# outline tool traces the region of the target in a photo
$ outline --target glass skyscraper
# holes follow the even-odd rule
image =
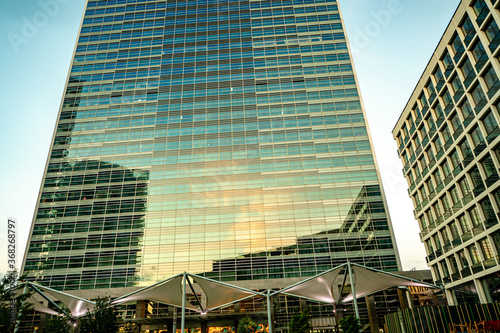
[[[42,184],[23,268],[32,280],[56,289],[73,290],[146,286],[185,271],[224,281],[263,280],[312,276],[348,260],[391,272],[401,269],[390,222],[337,1],[313,0],[246,1],[218,0],[169,1],[161,0],[88,0]]]

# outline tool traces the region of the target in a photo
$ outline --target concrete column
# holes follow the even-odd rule
[[[37,333],[44,333],[44,328],[46,319],[46,315],[45,313],[41,313],[40,315],[40,319],[38,327]]]
[[[307,303],[305,299],[300,298],[300,310],[301,312],[305,311],[307,307]]]
[[[376,308],[374,296],[370,295],[371,296],[365,296],[365,300],[367,305],[369,321],[370,323],[371,333],[379,333],[380,327],[377,313]]]
[[[397,289],[400,305],[401,310],[405,310],[406,309],[409,307],[408,302],[408,300],[405,294],[406,294],[406,290],[399,288]]]
[[[235,333],[239,333],[238,332],[239,318],[235,318],[234,321],[234,323]]]
[[[474,282],[476,289],[478,293],[478,298],[479,296],[480,303],[484,304],[488,303],[488,298],[486,294],[486,292],[483,285],[479,279],[475,279]]]
[[[405,293],[407,297],[407,300],[409,308],[413,309],[414,308],[413,297],[412,293],[411,292],[408,288],[405,288]]]
[[[455,306],[457,305],[457,301],[454,293],[453,290],[449,289],[445,289],[445,294],[447,299],[448,305]]]

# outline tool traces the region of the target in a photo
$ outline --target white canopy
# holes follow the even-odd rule
[[[69,310],[72,317],[76,318],[85,315],[87,311],[93,311],[95,307],[95,302],[90,301],[76,296],[47,287],[33,283],[29,282],[27,283],[37,292],[41,294],[46,298],[59,301],[65,305]]]
[[[392,287],[413,286],[438,288],[440,287],[423,282],[414,280],[406,277],[377,270],[352,264],[352,269],[354,276],[355,289],[356,293],[356,298],[358,298],[372,294]],[[349,302],[353,300],[353,296],[351,292],[341,301],[345,302]]]
[[[342,278],[345,274],[339,275],[345,267],[343,265],[333,269],[297,284],[284,289],[278,292],[305,298],[316,300],[327,303],[334,303],[340,299],[338,285],[344,283],[338,279]]]
[[[353,295],[352,290],[355,289],[355,299],[365,296],[393,287],[406,286],[418,286],[438,289],[441,288],[435,285],[419,281],[406,277],[382,271],[352,263],[346,263],[319,274],[301,282],[273,293],[273,295],[281,293],[328,303],[334,303],[349,302],[353,300]],[[342,285],[351,285],[351,277],[353,282],[354,286],[346,297],[342,299],[341,296]],[[340,274],[343,269],[345,274]]]
[[[184,276],[186,276],[186,281],[192,293],[198,296],[200,293],[195,290],[197,285],[204,295],[203,301],[198,297],[196,306],[186,301],[185,308],[200,312],[206,312],[251,297],[264,294],[238,287],[230,285],[193,274],[185,273],[174,277],[116,299],[112,304],[119,304],[131,301],[143,300],[154,301],[180,307],[182,307],[183,299],[183,290]]]

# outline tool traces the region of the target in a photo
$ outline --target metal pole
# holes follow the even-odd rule
[[[269,333],[273,333],[272,327],[273,325],[273,321],[271,309],[271,305],[270,296],[271,290],[268,290],[267,293],[267,303],[268,321],[268,331]]]
[[[355,286],[352,271],[351,263],[349,262],[348,261],[348,266],[349,274],[350,278],[351,290],[353,296],[353,300],[355,311],[356,318],[360,319],[358,305],[356,297]]]
[[[187,276],[185,271],[184,274],[182,289],[183,290],[182,297],[182,307],[181,326],[181,333],[184,333],[185,325],[185,315],[186,297],[186,282]]]
[[[177,317],[177,307],[174,307],[173,320],[173,333],[176,333],[176,329]]]

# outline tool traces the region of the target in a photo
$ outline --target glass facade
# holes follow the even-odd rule
[[[68,290],[146,286],[185,271],[224,281],[256,280],[313,276],[348,260],[387,271],[401,270],[384,198],[337,2],[321,0],[244,1],[218,0],[181,1],[89,0],[87,5],[49,157],[23,268],[31,279],[54,288]]]

